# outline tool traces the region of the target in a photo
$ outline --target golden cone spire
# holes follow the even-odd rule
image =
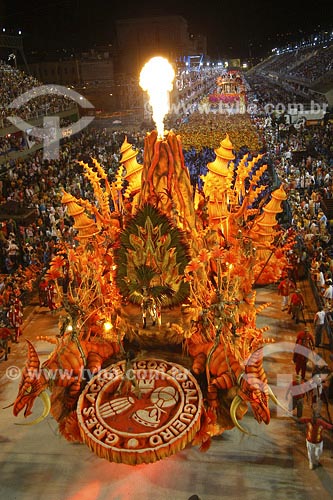
[[[287,196],[281,184],[279,189],[275,190],[271,195],[271,199],[263,209],[262,215],[257,219],[250,233],[250,237],[256,242],[258,251],[258,257],[267,258],[270,253],[269,245],[273,242],[276,232],[273,228],[277,225],[276,214],[280,213],[284,210],[281,207],[282,202],[287,198]],[[261,249],[261,244],[263,248]]]
[[[88,240],[92,236],[99,233],[97,226],[93,219],[89,218],[84,212],[85,212],[84,208],[77,203],[78,200],[73,196],[68,193],[64,192],[61,202],[65,205],[68,215],[73,217],[74,221],[74,227],[78,232],[76,237],[82,240]]]
[[[214,150],[218,158],[220,158],[228,161],[236,159],[233,153],[233,146],[231,142],[228,134],[227,133],[225,138],[222,142],[221,140],[220,146],[219,148]]]
[[[213,225],[219,224],[221,221],[225,226],[227,225],[226,218],[229,214],[228,205],[230,201],[228,195],[229,193],[233,175],[233,166],[229,167],[229,162],[235,158],[232,152],[233,146],[227,133],[225,139],[220,143],[220,147],[214,150],[216,157],[214,161],[207,164],[208,172],[205,177],[204,192],[206,198],[209,198],[208,210],[210,221]],[[227,227],[225,227],[225,232],[227,231]]]
[[[136,159],[138,152],[133,149],[131,144],[127,140],[127,135],[125,138],[120,150],[121,154],[120,162],[124,167],[126,169],[126,173],[124,177],[128,183],[127,189],[124,194],[125,198],[136,195],[141,189],[141,180],[143,165],[139,164]]]
[[[127,141],[127,137],[126,135],[123,143],[120,149],[121,156],[120,163],[124,164],[125,163],[134,157],[138,154],[132,147],[132,145]]]
[[[64,192],[61,202],[66,207],[67,213],[70,216],[75,217],[83,213],[84,212],[84,208],[77,203],[77,199],[73,196],[70,194],[66,192]]]

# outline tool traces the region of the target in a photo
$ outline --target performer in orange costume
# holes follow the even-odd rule
[[[289,298],[290,294],[296,290],[296,287],[294,282],[287,276],[287,277],[280,282],[278,286],[278,294],[282,296],[281,307],[282,312],[288,308]]]
[[[46,287],[45,290],[46,294],[47,304],[51,312],[57,309],[56,300],[55,298],[56,294],[55,286],[53,282],[54,281],[50,281]]]
[[[314,409],[312,418],[303,417],[298,421],[306,424],[306,442],[309,464],[309,468],[312,469],[317,466],[321,465],[319,461],[320,457],[323,452],[323,430],[333,430],[333,425],[320,418],[318,411]]]
[[[12,301],[9,307],[9,309],[7,315],[9,322],[12,328],[14,329],[15,333],[15,338],[14,342],[17,343],[18,341],[19,336],[22,335],[21,326],[23,322],[23,305],[21,301],[18,297],[15,297]]]
[[[306,368],[307,363],[310,353],[308,350],[314,351],[314,339],[308,327],[306,325],[303,331],[300,331],[297,335],[296,339],[296,343],[293,356],[293,361],[295,364],[295,370],[297,375],[301,374],[302,379],[305,380]]]
[[[292,318],[296,320],[294,322],[299,323],[300,312],[301,313],[302,312],[305,305],[304,297],[301,293],[300,289],[296,289],[292,294],[290,300],[290,313],[292,314]]]

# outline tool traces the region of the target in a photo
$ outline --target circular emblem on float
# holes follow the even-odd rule
[[[151,463],[178,452],[191,442],[200,428],[200,419],[203,406],[202,393],[194,376],[185,368],[177,364],[158,359],[145,359],[128,364],[124,361],[119,362],[100,372],[91,379],[80,396],[77,409],[78,420],[83,440],[95,454],[110,461],[135,465],[141,463]]]

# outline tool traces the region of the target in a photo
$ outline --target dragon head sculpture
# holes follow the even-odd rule
[[[230,409],[230,415],[235,426],[243,432],[249,434],[247,430],[241,426],[237,419],[236,413],[239,406],[244,402],[248,402],[251,406],[255,418],[259,423],[263,422],[267,425],[270,421],[269,398],[277,405],[281,407],[284,411],[289,412],[278,400],[269,386],[262,362],[263,358],[263,348],[260,348],[252,353],[245,364],[245,370],[238,376],[238,391],[231,404]]]
[[[22,425],[31,425],[39,423],[41,421],[49,414],[51,406],[49,396],[45,389],[47,388],[48,383],[44,375],[40,370],[40,361],[37,353],[31,342],[26,339],[28,346],[28,358],[24,369],[23,369],[21,381],[19,387],[19,391],[13,406],[13,413],[16,417],[24,408],[24,416],[27,417],[32,414],[32,408],[35,401],[39,395],[43,401],[44,407],[42,415],[27,424],[19,424]]]

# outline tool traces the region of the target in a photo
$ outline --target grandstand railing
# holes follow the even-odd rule
[[[78,115],[79,113],[78,106],[73,104],[71,107],[65,106],[59,106],[58,109],[53,109],[52,113],[48,113],[43,110],[38,110],[25,119],[25,121],[29,120],[29,124],[32,126],[38,126],[42,125],[42,121],[45,116],[58,116],[61,118],[65,118],[72,115]],[[13,125],[6,125],[6,117],[0,117],[0,138],[8,134],[15,133],[18,129]]]
[[[13,150],[0,154],[0,165],[6,164],[9,160],[13,160],[24,157],[35,152],[43,147],[43,142],[39,141],[30,147],[26,146],[23,150]],[[73,106],[65,110],[48,116],[59,116],[59,118],[71,118],[71,122],[76,122],[79,118],[79,109],[77,105]],[[18,133],[18,129],[13,125],[6,128],[0,128],[0,138],[10,134]],[[32,119],[29,123],[32,127],[37,127],[43,125],[43,119],[45,115],[40,115],[39,118]],[[5,175],[5,172],[1,172],[0,176]],[[22,136],[25,132],[21,132]]]
[[[325,328],[328,340],[329,340],[330,350],[333,350],[333,314],[332,312],[328,312],[325,317]],[[308,278],[316,303],[318,311],[319,310],[323,309],[324,305],[324,302],[322,297],[319,292],[317,287],[311,276],[310,272],[308,272]]]

